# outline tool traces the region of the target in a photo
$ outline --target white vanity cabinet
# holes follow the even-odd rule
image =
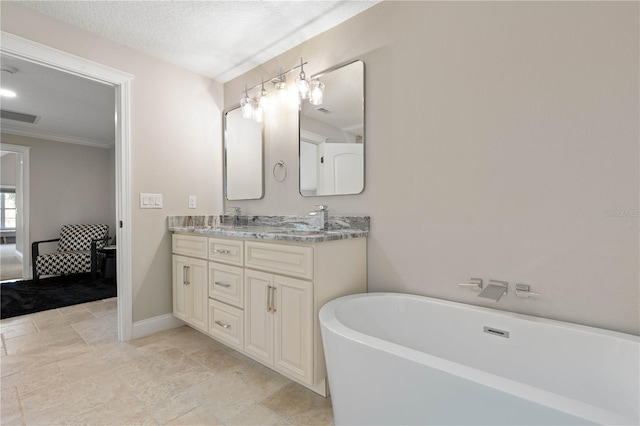
[[[328,395],[327,377],[318,316],[320,308],[327,302],[343,295],[366,292],[366,238],[351,238],[313,243],[250,238],[192,236],[184,234],[174,234],[174,314],[212,337],[318,393],[324,396]],[[182,281],[182,268],[199,269],[203,261],[205,289],[197,296],[188,292]],[[200,312],[201,304],[197,309],[189,308],[198,297],[202,297],[207,307],[203,328],[199,314],[196,323],[183,311]],[[176,253],[176,247],[183,247],[181,253]]]
[[[207,315],[208,304],[207,283],[207,255],[206,238],[187,235],[174,235],[172,241],[172,267],[173,315],[195,328],[206,332],[208,326]]]
[[[308,281],[247,269],[245,276],[246,309],[245,314],[245,351],[247,355],[272,368],[308,386],[313,386],[313,283]]]

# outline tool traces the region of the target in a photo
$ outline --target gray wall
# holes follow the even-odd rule
[[[303,199],[298,193],[297,124],[296,108],[269,112],[265,121],[265,196],[263,200],[227,203],[257,214],[290,214],[310,212],[314,204],[328,204],[332,213],[369,214],[373,228],[368,242],[369,290],[413,293],[639,334],[639,114],[639,35],[638,2],[384,2],[224,85],[226,108],[236,104],[245,83],[250,86],[298,63],[301,56],[310,63],[304,69],[309,75],[354,59],[363,59],[366,67],[366,189],[362,195]],[[543,297],[521,301],[511,294],[496,305],[456,286],[474,276],[528,284]],[[289,179],[284,183],[275,182],[270,170],[279,159],[289,165]]]
[[[11,144],[31,147],[30,156],[30,242],[57,238],[61,227],[66,224],[93,223],[104,223],[109,225],[109,232],[111,236],[115,235],[115,226],[116,222],[114,189],[115,185],[114,174],[114,150],[98,148],[7,134],[1,134],[2,142]],[[31,261],[29,252],[24,260]]]

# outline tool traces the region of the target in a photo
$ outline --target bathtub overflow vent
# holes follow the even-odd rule
[[[509,338],[509,332],[507,331],[497,329],[490,327],[484,326],[484,332],[490,334],[506,338]]]

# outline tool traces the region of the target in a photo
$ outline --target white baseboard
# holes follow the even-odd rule
[[[132,339],[137,339],[156,333],[185,325],[185,323],[171,314],[166,314],[135,322],[132,324]]]

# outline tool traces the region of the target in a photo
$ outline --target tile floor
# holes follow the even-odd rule
[[[0,409],[2,425],[43,425],[48,424],[97,425],[333,425],[333,417],[330,399],[321,397],[239,353],[186,326],[125,343],[117,342],[117,299],[113,298],[4,320],[0,322],[1,342],[0,372],[1,394]]]

